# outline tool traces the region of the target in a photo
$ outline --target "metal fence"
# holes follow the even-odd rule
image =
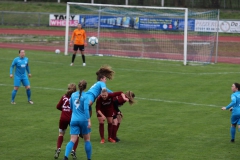
[[[48,27],[50,30],[53,29],[65,30],[65,27],[57,27],[59,28],[49,26],[49,18],[50,14],[58,14],[62,15],[66,13],[52,13],[32,12],[16,12],[4,11],[0,11],[0,27],[3,28],[8,28],[10,25],[11,27],[15,26],[18,28],[28,28],[41,29],[43,28],[48,30]],[[227,41],[220,41],[218,47],[218,56],[221,57],[226,57],[227,59],[230,57],[240,59],[239,48],[240,42],[239,40],[235,41],[237,40],[232,41],[233,32],[229,37],[229,33],[225,35],[223,32],[222,36],[228,36],[229,40]],[[61,38],[61,43],[63,46],[63,38]],[[2,34],[4,35],[0,35],[0,37],[6,35]],[[29,41],[29,43],[34,43],[31,41]],[[73,29],[75,28],[71,28],[71,30]],[[235,35],[238,34],[237,32]]]
[[[148,6],[162,6],[164,3],[164,7],[178,7],[197,8],[201,8],[205,9],[210,8],[229,9],[231,9],[240,10],[240,0],[43,0],[9,0],[7,1],[23,2],[54,2],[59,3],[57,2],[63,3],[70,2],[89,3],[93,3],[91,2],[103,4],[108,4],[125,5],[127,1],[128,6],[129,5],[133,5]],[[7,0],[0,0],[1,3],[1,1],[5,1]]]
[[[2,26],[49,26],[49,15],[50,13],[31,12],[16,12],[4,11],[0,11],[0,18],[1,22],[0,22]]]

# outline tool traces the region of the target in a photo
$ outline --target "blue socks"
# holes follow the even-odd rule
[[[74,145],[75,144],[71,141],[69,142],[68,143],[66,147],[65,154],[66,157],[68,157],[70,153],[71,152]]]
[[[85,144],[85,151],[87,155],[87,158],[90,159],[91,159],[92,152],[92,148],[91,143],[90,141],[86,141]]]
[[[18,90],[13,90],[12,93],[12,98],[11,100],[13,103]]]
[[[28,101],[32,100],[31,99],[31,90],[29,89],[26,90]]]
[[[18,90],[14,90],[14,88],[12,92],[11,102],[14,102],[14,100],[16,96]],[[29,102],[31,99],[31,90],[30,89],[26,89],[26,92],[28,100]]]
[[[85,144],[85,151],[87,155],[87,158],[90,159],[91,159],[92,152],[92,148],[91,143],[90,141],[86,141]],[[75,144],[71,141],[69,142],[68,143],[66,147],[65,153],[65,157],[68,157],[70,153],[71,152],[74,145]]]
[[[231,127],[230,129],[231,139],[235,139],[235,137],[236,127]]]

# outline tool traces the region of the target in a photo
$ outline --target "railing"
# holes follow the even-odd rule
[[[240,0],[43,0],[9,0],[7,1],[23,2],[31,3],[32,2],[49,2],[64,3],[69,2],[88,3],[95,3],[106,4],[125,5],[131,5],[150,6],[155,6],[174,7],[179,7],[196,8],[200,8],[205,9],[210,8],[229,9],[231,9],[240,10]],[[7,0],[0,0],[1,3],[1,1],[5,1]]]

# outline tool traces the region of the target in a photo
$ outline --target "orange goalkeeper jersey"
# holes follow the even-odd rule
[[[86,34],[84,29],[80,29],[79,31],[79,29],[75,29],[72,34],[71,41],[74,41],[74,44],[79,45],[84,45],[84,43],[86,39]]]

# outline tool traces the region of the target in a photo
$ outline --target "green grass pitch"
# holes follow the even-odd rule
[[[118,133],[121,142],[114,144],[108,143],[100,144],[100,137],[98,131],[98,123],[95,112],[93,111],[91,140],[93,152],[92,160],[151,160],[235,160],[239,160],[240,133],[236,133],[236,143],[230,143],[230,112],[221,110],[221,106],[225,106],[230,102],[231,88],[232,83],[240,81],[240,74],[239,65],[229,64],[220,64],[196,66],[183,66],[182,62],[147,59],[137,59],[133,58],[86,56],[86,67],[82,66],[81,56],[76,57],[74,66],[70,67],[71,56],[58,55],[53,52],[26,51],[26,55],[29,59],[32,76],[30,80],[31,85],[33,105],[28,104],[25,89],[20,87],[15,100],[17,104],[11,106],[10,101],[13,85],[13,79],[9,78],[9,71],[12,60],[18,56],[18,50],[0,49],[1,54],[0,61],[0,91],[1,95],[0,102],[0,160],[49,160],[53,159],[58,133],[58,124],[60,113],[56,108],[56,104],[67,89],[67,84],[72,82],[77,83],[84,78],[88,83],[87,90],[96,80],[95,73],[101,65],[107,64],[111,66],[116,73],[113,80],[107,82],[107,87],[114,91],[123,91],[132,90],[136,95],[137,103],[133,106],[126,104],[121,108],[124,118]],[[82,138],[78,146],[77,153],[78,159],[86,159]],[[63,158],[66,144],[70,137],[68,128],[64,141],[59,159]],[[107,136],[107,128],[105,123],[105,136]]]

